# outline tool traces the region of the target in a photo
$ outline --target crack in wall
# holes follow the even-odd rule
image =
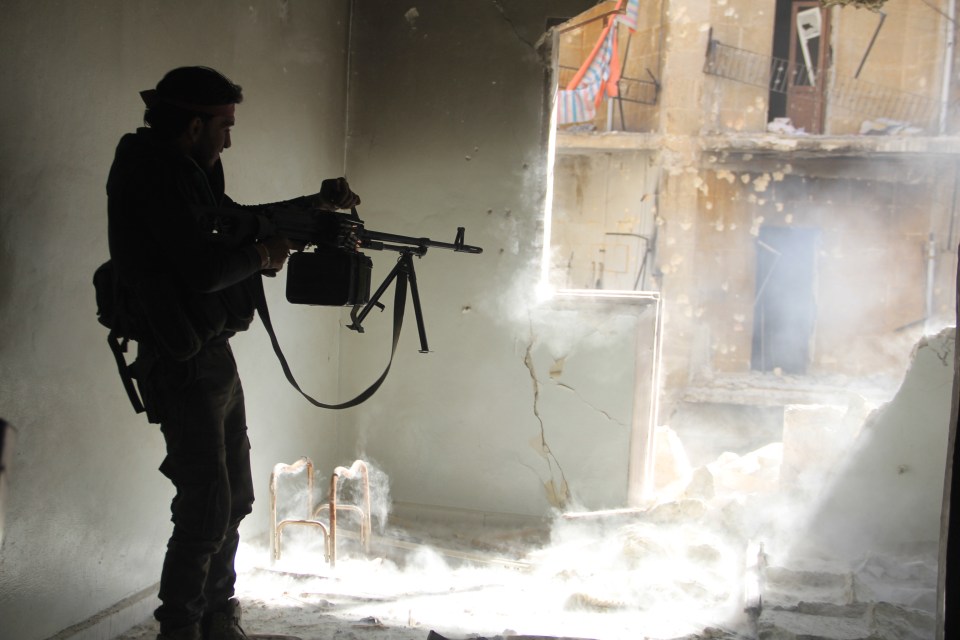
[[[943,365],[948,367],[953,365],[953,355],[955,338],[949,335],[950,329],[947,329],[948,334],[944,337],[947,338],[941,343],[939,348],[933,345],[931,345],[937,358],[940,360]]]
[[[594,405],[588,401],[573,387],[564,383],[556,382],[558,387],[571,391],[583,404],[602,416],[609,421],[623,427],[627,426],[625,423],[615,418],[608,412]]]
[[[503,19],[509,26],[519,41],[526,45],[534,51],[538,50],[536,44],[523,37],[516,25],[507,15],[506,9],[503,6],[499,0],[491,0],[491,3],[501,15]]]
[[[533,413],[540,425],[540,453],[546,459],[549,471],[550,480],[544,483],[548,500],[553,507],[562,508],[566,507],[570,500],[570,491],[561,465],[556,457],[552,452],[546,438],[546,430],[544,421],[539,411],[540,383],[536,374],[532,353],[535,342],[533,338],[531,328],[531,338],[527,345],[524,355],[523,362],[529,372],[533,388]],[[559,480],[559,487],[556,481]]]

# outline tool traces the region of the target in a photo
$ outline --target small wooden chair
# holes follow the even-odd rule
[[[336,561],[337,512],[348,511],[358,515],[360,522],[359,539],[365,554],[369,552],[371,532],[371,522],[369,476],[368,467],[364,461],[358,459],[348,468],[337,466],[331,476],[328,501],[314,509],[313,503],[314,469],[313,462],[305,456],[292,464],[278,463],[274,467],[270,480],[273,561],[278,561],[281,555],[282,533],[285,528],[292,525],[305,526],[320,529],[324,537],[325,560],[334,568]],[[278,521],[279,513],[277,490],[279,479],[283,476],[302,472],[306,469],[307,485],[306,498],[307,506],[305,518],[287,518]],[[338,504],[337,495],[341,480],[354,479],[359,475],[362,482],[362,492],[363,506],[348,504]],[[327,522],[322,521],[319,517],[324,511],[328,511]]]
[[[314,466],[312,461],[306,457],[302,457],[292,464],[279,463],[274,466],[270,479],[271,514],[272,524],[272,545],[273,561],[279,561],[281,554],[282,535],[284,528],[293,525],[300,525],[320,529],[324,537],[325,560],[329,562],[330,558],[330,532],[327,524],[316,519],[313,509]],[[305,518],[288,518],[278,521],[278,501],[277,490],[279,479],[283,476],[301,473],[306,468],[307,484]]]

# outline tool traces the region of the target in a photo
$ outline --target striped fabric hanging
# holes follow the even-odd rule
[[[596,108],[600,103],[604,90],[609,97],[619,96],[618,82],[621,75],[621,65],[617,52],[617,24],[624,24],[632,31],[636,31],[638,22],[639,0],[627,0],[627,5],[624,13],[615,16],[605,28],[593,50],[565,89],[557,91],[558,124],[568,124],[593,120],[596,116]],[[625,0],[621,0],[614,11],[619,11]]]
[[[618,17],[619,22],[629,28],[632,32],[636,32],[638,24],[639,4],[639,0],[628,0],[624,15]]]
[[[603,89],[606,88],[607,94],[613,96],[617,95],[616,81],[619,80],[619,61],[617,54],[615,21],[611,21],[604,30],[599,41],[588,59],[564,90],[558,91],[558,123],[563,124],[590,121],[596,117],[596,108],[602,97]]]

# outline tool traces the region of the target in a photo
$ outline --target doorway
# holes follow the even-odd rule
[[[760,228],[757,240],[757,270],[751,360],[751,369],[764,372],[778,371],[788,374],[804,375],[807,371],[816,315],[815,292],[815,255],[820,233],[818,229],[764,226]]]
[[[802,129],[807,133],[818,134],[823,132],[824,101],[826,80],[825,73],[828,66],[829,13],[822,9],[818,0],[778,0],[775,21],[773,49],[774,61],[772,68],[773,75],[769,100],[769,120],[779,117],[788,117],[795,128]]]

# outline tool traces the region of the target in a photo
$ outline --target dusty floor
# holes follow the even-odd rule
[[[268,549],[244,545],[239,556],[238,596],[243,604],[243,627],[248,633],[289,634],[306,640],[339,639],[425,640],[432,631],[449,638],[524,636],[609,639],[704,637],[717,638],[749,637],[752,633],[738,634],[739,571],[723,565],[722,551],[705,540],[685,541],[682,554],[693,548],[698,560],[712,566],[697,581],[682,567],[639,567],[642,553],[671,554],[669,535],[654,538],[647,529],[624,531],[607,540],[553,531],[551,544],[543,545],[548,532],[532,530],[504,532],[489,529],[480,536],[445,530],[441,538],[392,527],[384,538],[376,535],[370,557],[339,557],[335,570],[322,562],[317,549],[284,548],[284,558],[271,565]],[[159,628],[151,619],[115,639],[120,640],[152,640]],[[358,550],[356,541],[344,540],[344,551]],[[731,571],[729,581],[722,578],[724,568]]]
[[[362,555],[356,537],[343,532],[335,569],[324,562],[320,545],[292,535],[285,540],[282,560],[271,564],[269,548],[243,544],[238,559],[238,596],[243,604],[243,627],[249,634],[289,634],[305,640],[426,640],[433,631],[447,638],[588,638],[596,640],[806,638],[813,640],[922,640],[933,637],[936,566],[936,548],[919,550],[908,557],[867,557],[856,567],[802,564],[780,565],[766,552],[758,574],[751,574],[749,548],[710,525],[718,515],[689,501],[662,506],[666,511],[587,521],[561,519],[544,529],[469,529],[395,521],[385,532],[375,533],[369,555]],[[159,628],[151,619],[119,636],[115,640],[153,640]],[[733,514],[729,507],[720,514],[728,524]]]

